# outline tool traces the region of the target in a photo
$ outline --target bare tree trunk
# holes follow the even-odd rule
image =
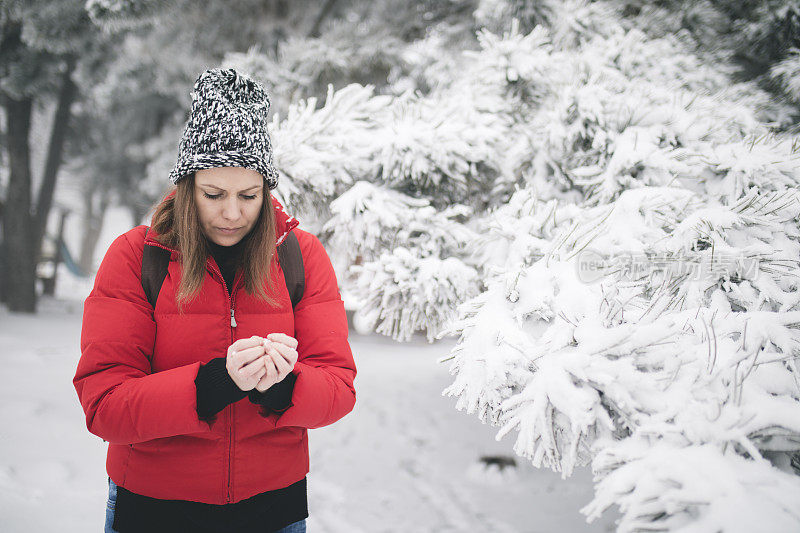
[[[147,206],[138,203],[134,203],[129,205],[130,212],[133,222],[133,226],[137,226],[143,223],[143,220],[149,209]]]
[[[31,212],[31,176],[29,142],[32,108],[32,97],[27,97],[17,100],[5,95],[3,102],[6,111],[7,123],[7,146],[10,171],[7,197],[3,215],[3,237],[5,261],[5,268],[0,272],[6,292],[6,303],[11,311],[27,312],[34,313],[36,308],[35,275],[37,254],[34,245],[34,235]]]
[[[308,37],[317,38],[320,36],[320,32],[322,24],[327,17],[333,9],[337,1],[338,0],[327,0],[317,17],[311,30]]]
[[[43,178],[38,192],[34,222],[34,250],[40,250],[45,231],[55,189],[56,182],[70,117],[70,107],[77,94],[77,88],[71,78],[76,65],[76,59],[74,55],[69,55],[66,60],[66,67],[61,76],[61,83],[55,115],[51,132]]]
[[[143,176],[147,165],[140,163],[130,163],[129,165],[117,167],[114,179],[118,186],[129,191],[128,193],[120,196],[120,205],[129,211],[132,222],[132,227],[141,224],[143,219],[151,207],[151,200],[142,192],[137,190],[134,181],[135,177]]]
[[[4,208],[4,202],[0,200],[0,303],[6,302],[7,298],[6,279],[2,273],[7,271],[5,246],[3,226]],[[1,147],[6,143],[0,143]]]
[[[43,290],[44,295],[52,296],[55,294],[59,265],[64,259],[62,251],[63,238],[66,221],[71,211],[65,209],[61,211],[58,233],[56,239],[55,251],[53,261],[53,268],[52,277],[44,279]]]
[[[100,180],[99,190],[92,188],[84,192],[84,205],[83,232],[80,251],[79,264],[84,273],[90,274],[92,270],[95,250],[99,238],[102,231],[105,213],[109,204],[109,198],[107,182],[104,180]],[[99,201],[96,203],[95,194],[98,191],[100,195]]]
[[[280,19],[285,20],[289,13],[289,0],[277,0],[275,3],[275,16]]]

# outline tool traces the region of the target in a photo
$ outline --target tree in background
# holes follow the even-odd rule
[[[35,283],[35,267],[50,210],[69,125],[70,107],[77,95],[77,89],[72,77],[79,60],[79,51],[91,46],[92,27],[83,9],[83,2],[77,0],[57,3],[38,1],[23,2],[11,0],[0,5],[0,95],[6,122],[5,148],[8,155],[9,175],[2,222],[2,267],[0,271],[0,293],[11,310],[33,312],[36,304]],[[34,180],[31,162],[31,121],[35,108],[51,101],[55,102],[41,176]],[[33,185],[38,183],[38,194],[32,196]]]
[[[168,184],[165,178],[174,163],[179,139],[190,107],[189,92],[198,73],[219,63],[227,53],[245,53],[255,42],[271,51],[298,33],[312,32],[330,17],[338,16],[338,2],[327,2],[322,7],[316,2],[296,2],[251,0],[235,2],[208,2],[143,0],[139,1],[91,1],[86,4],[91,19],[107,32],[127,30],[114,54],[107,59],[104,74],[87,93],[86,129],[93,132],[86,145],[75,154],[75,164],[81,175],[94,178],[78,178],[86,192],[84,205],[85,229],[83,233],[82,264],[92,265],[95,242],[102,227],[102,207],[110,201],[129,209],[133,225],[145,222],[147,211],[163,194]]]
[[[197,3],[156,0],[41,2],[6,2],[0,8],[2,51],[0,55],[0,86],[7,131],[3,138],[9,162],[1,204],[3,236],[0,248],[0,296],[11,310],[34,312],[36,305],[35,273],[59,174],[66,174],[68,185],[83,191],[83,225],[80,264],[90,269],[106,206],[112,201],[127,206],[138,224],[163,190],[163,183],[154,188],[147,175],[150,164],[162,162],[165,146],[174,154],[188,107],[186,85],[190,86],[199,71],[217,64],[226,51],[243,51],[254,42],[276,43],[287,30],[299,25],[305,31],[318,31],[338,2],[328,1],[320,12],[314,2],[255,1]],[[50,106],[54,118],[42,117],[52,126],[46,155],[31,145],[31,123]],[[31,173],[43,160],[41,179]],[[39,187],[36,196],[30,191],[33,185]]]
[[[742,81],[753,81],[777,98],[784,98],[793,103],[788,114],[777,118],[782,129],[795,127],[800,117],[800,101],[792,84],[797,78],[791,75],[797,62],[797,53],[800,48],[800,0],[763,0],[756,2],[742,2],[734,0],[705,0],[648,2],[639,0],[620,0],[618,4],[624,16],[621,23],[639,28],[655,38],[670,35],[677,36],[687,48],[710,63],[719,62],[726,65],[734,79]]]

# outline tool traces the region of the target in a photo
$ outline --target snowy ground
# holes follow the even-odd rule
[[[454,410],[454,400],[440,395],[450,381],[446,366],[435,361],[452,347],[453,340],[429,345],[421,338],[404,345],[380,336],[362,336],[352,333],[351,344],[359,371],[356,383],[358,398],[355,410],[335,425],[310,432],[311,459],[309,531],[316,533],[337,532],[576,532],[613,530],[613,516],[588,526],[577,510],[591,498],[591,474],[584,469],[568,480],[522,463],[512,470],[483,469],[477,460],[481,455],[511,455],[511,441],[495,442],[495,429],[481,424],[476,417]],[[0,532],[52,531],[77,532],[102,531],[106,501],[105,443],[88,432],[71,380],[78,360],[82,301],[43,300],[37,316],[11,314],[0,307],[0,351],[4,366],[0,387]]]

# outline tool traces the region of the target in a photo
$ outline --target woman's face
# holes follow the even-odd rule
[[[198,170],[195,174],[194,197],[198,212],[198,216],[203,232],[210,241],[223,246],[230,246],[239,242],[253,227],[258,219],[264,201],[263,194],[264,179],[261,174],[253,170],[240,167],[221,167],[217,168]]]

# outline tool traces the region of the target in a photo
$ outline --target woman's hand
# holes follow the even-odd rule
[[[251,391],[268,372],[264,362],[266,352],[264,343],[265,339],[256,335],[246,339],[239,339],[229,346],[226,358],[226,369],[237,386],[243,391]]]
[[[265,373],[259,379],[255,387],[259,392],[264,392],[273,385],[283,380],[293,369],[298,358],[298,354],[296,350],[298,343],[294,338],[282,333],[270,333],[263,341],[263,345],[266,355],[263,360],[264,360]]]

